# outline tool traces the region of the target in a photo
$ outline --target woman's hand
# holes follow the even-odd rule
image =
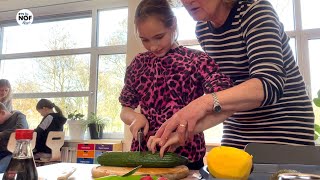
[[[143,132],[144,136],[146,136],[149,130],[149,125],[148,121],[144,115],[139,113],[136,113],[135,111],[134,119],[130,125],[129,127],[134,139],[137,140],[137,136],[138,132],[141,128],[143,128]]]
[[[159,146],[164,146],[169,138],[172,132],[176,131],[179,136],[179,144],[183,146],[185,142],[187,137],[186,134],[188,134],[190,140],[192,140],[194,135],[194,130],[196,125],[199,120],[203,118],[209,113],[212,111],[210,107],[212,107],[213,99],[211,95],[209,94],[210,95],[205,95],[198,98],[193,101],[183,108],[177,112],[161,126],[155,135],[155,138],[160,138]]]
[[[174,152],[179,146],[179,135],[175,132],[171,134],[166,142],[162,147],[161,145],[160,153],[160,157],[164,157],[163,156],[165,152],[165,151]],[[161,138],[157,138],[154,136],[150,136],[149,141],[148,139],[147,145],[148,149],[154,153],[156,152],[156,146],[159,145]]]
[[[194,130],[194,134],[197,133],[202,132],[207,129],[217,125],[221,123],[233,114],[233,112],[228,111],[224,111],[226,112],[215,114],[213,113],[209,114],[203,118],[200,119],[197,123]],[[185,137],[189,136],[186,134],[182,134],[182,130],[180,133],[176,132],[171,133],[165,143],[161,146],[160,151],[160,156],[163,157],[165,151],[169,151],[171,152],[175,151],[177,147],[179,147],[182,142],[181,141],[181,137]],[[156,150],[156,146],[161,144],[161,138],[157,138],[156,136],[151,136],[148,141],[147,144],[148,149],[154,153]],[[187,133],[189,132],[184,131]],[[183,144],[185,143],[184,141]]]

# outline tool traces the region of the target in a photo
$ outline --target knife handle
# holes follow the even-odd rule
[[[141,130],[140,128],[137,135],[139,147],[139,153],[141,150],[141,144],[143,136],[142,128]]]
[[[61,173],[57,179],[58,180],[67,180],[76,170],[76,168],[74,167],[71,168],[66,170],[62,172],[62,175]]]

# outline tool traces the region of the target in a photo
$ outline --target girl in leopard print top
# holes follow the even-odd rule
[[[125,79],[125,84],[120,96],[119,100],[123,107],[120,116],[124,123],[130,126],[130,130],[134,137],[131,148],[132,151],[138,151],[137,133],[139,129],[143,129],[144,137],[142,143],[141,151],[148,151],[147,142],[150,137],[154,135],[161,125],[178,111],[191,102],[205,93],[209,93],[219,91],[230,87],[231,83],[230,79],[219,72],[219,66],[206,53],[177,45],[177,25],[176,18],[170,6],[166,0],[142,0],[137,8],[135,16],[135,23],[138,35],[141,40],[143,45],[148,51],[143,53],[138,54],[127,68]],[[177,148],[170,148],[180,155],[187,157],[191,162],[187,165],[191,169],[200,169],[203,165],[203,158],[206,152],[204,134],[200,133],[193,135],[192,140],[187,140],[184,145]],[[139,105],[141,108],[140,113],[134,111]]]

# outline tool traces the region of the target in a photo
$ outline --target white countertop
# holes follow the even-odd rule
[[[65,170],[69,170],[73,167],[77,168],[76,169],[76,170],[69,178],[69,180],[89,180],[93,179],[91,175],[91,169],[96,166],[98,166],[98,164],[90,164],[72,163],[58,163],[54,164],[37,167],[38,175],[38,179],[41,180],[57,180],[57,179]],[[0,179],[2,179],[3,174],[0,174]]]
[[[72,163],[58,163],[54,164],[37,167],[38,174],[39,180],[57,180],[60,174],[66,170],[71,168],[75,166],[76,170],[69,178],[69,180],[92,180],[91,171],[92,168],[98,166],[98,164],[90,164]],[[183,179],[186,180],[195,180],[198,178],[192,177],[192,174],[197,172],[199,171],[190,171],[190,175],[186,178]],[[0,174],[0,179],[2,179],[3,174]]]

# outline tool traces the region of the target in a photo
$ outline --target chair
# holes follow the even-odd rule
[[[50,133],[49,131],[48,137],[46,141],[46,145],[52,150],[52,155],[50,161],[60,161],[61,159],[61,154],[60,150],[63,145],[64,145],[64,141],[65,133],[62,131],[51,131]]]
[[[56,163],[57,162],[61,162],[61,154],[60,150],[63,145],[64,145],[64,141],[65,133],[62,131],[50,131],[47,138],[46,142],[46,146],[50,148],[51,150],[51,154],[45,153],[41,153],[40,158],[40,160],[35,160],[35,161],[38,167],[39,166]]]
[[[12,154],[14,150],[15,150],[16,142],[15,136],[15,132],[12,132],[9,138],[9,140],[7,146],[7,150],[11,152]],[[32,151],[35,147],[36,143],[37,132],[33,132],[33,137],[31,141],[31,145]]]

